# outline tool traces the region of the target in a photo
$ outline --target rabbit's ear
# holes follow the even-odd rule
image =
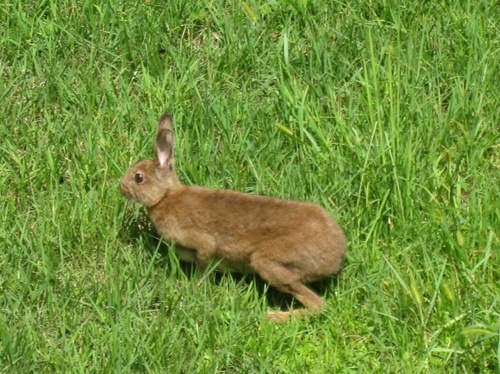
[[[173,116],[170,114],[164,114],[160,119],[158,125],[158,132],[163,129],[171,130],[173,133]]]
[[[158,125],[158,129],[156,141],[156,158],[160,169],[164,169],[168,167],[171,162],[173,157],[174,141],[173,124],[173,120],[171,115],[166,114],[161,117]]]

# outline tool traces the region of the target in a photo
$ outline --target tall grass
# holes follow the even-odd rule
[[[46,1],[33,2],[5,1],[0,10],[1,175],[0,182],[0,368],[2,372],[224,372],[321,373],[359,371],[388,372],[496,372],[500,371],[499,148],[499,6],[492,0],[446,3],[375,1],[335,2],[291,1],[139,1],[105,2]],[[184,183],[318,202],[338,218],[349,239],[348,261],[340,279],[325,282],[320,289],[330,308],[324,315],[277,325],[263,321],[265,310],[299,305],[275,292],[256,277],[202,272],[179,263],[168,246],[160,242],[141,208],[123,201],[117,181],[132,162],[151,155],[156,120],[165,110],[176,114],[177,168]]]

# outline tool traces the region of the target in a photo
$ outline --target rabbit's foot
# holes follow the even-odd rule
[[[268,311],[266,315],[266,320],[278,323],[282,323],[287,322],[290,318],[291,317],[291,313],[290,312],[276,311]]]

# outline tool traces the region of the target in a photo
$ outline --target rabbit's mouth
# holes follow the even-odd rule
[[[129,188],[125,180],[121,180],[120,183],[120,189],[123,195],[129,200],[135,200],[135,198]]]

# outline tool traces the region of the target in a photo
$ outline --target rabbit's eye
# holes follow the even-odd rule
[[[139,184],[143,183],[144,182],[144,178],[143,174],[139,173],[136,173],[134,177],[136,183]]]

